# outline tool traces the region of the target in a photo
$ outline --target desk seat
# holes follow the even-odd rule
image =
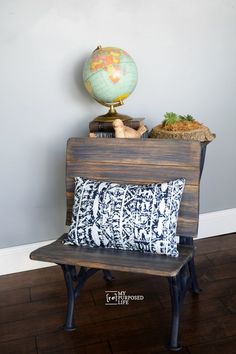
[[[30,256],[31,259],[36,260],[50,262],[62,265],[63,264],[79,266],[89,268],[104,269],[129,272],[140,273],[161,276],[176,276],[184,265],[190,260],[193,255],[193,250],[192,246],[178,245],[179,257],[174,257],[156,254],[144,253],[137,251],[129,251],[113,249],[97,248],[81,247],[68,245],[64,245],[62,242],[66,235],[65,233],[56,241],[46,246],[40,248],[32,252]]]

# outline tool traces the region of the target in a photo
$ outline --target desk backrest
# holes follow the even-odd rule
[[[144,184],[156,182],[164,182],[181,177],[186,178],[186,183],[181,203],[178,222],[177,234],[183,236],[188,236],[193,237],[197,235],[199,214],[199,188],[201,147],[199,142],[179,140],[149,139],[144,140],[134,139],[114,139],[92,138],[70,138],[67,144],[66,167],[66,185],[67,207],[67,224],[71,223],[72,210],[74,194],[74,177],[79,176],[91,179],[102,180],[108,180],[120,183],[127,183]]]

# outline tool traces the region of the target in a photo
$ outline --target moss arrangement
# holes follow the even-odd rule
[[[189,140],[206,141],[210,141],[215,138],[215,134],[212,134],[208,128],[196,120],[189,114],[185,116],[179,115],[173,112],[167,112],[164,116],[162,123],[153,128],[150,134],[150,138],[161,138],[180,139]]]

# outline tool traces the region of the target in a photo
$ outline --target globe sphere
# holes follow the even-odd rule
[[[86,89],[91,96],[99,102],[106,105],[112,105],[116,103],[121,102],[125,99],[132,93],[136,86],[138,77],[136,64],[130,55],[125,51],[119,48],[111,47],[98,47],[92,54],[85,63],[83,70],[83,81]]]

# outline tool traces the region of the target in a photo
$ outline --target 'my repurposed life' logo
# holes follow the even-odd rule
[[[140,301],[144,300],[144,296],[142,295],[126,295],[126,291],[105,291],[105,305],[128,305],[130,301]]]

